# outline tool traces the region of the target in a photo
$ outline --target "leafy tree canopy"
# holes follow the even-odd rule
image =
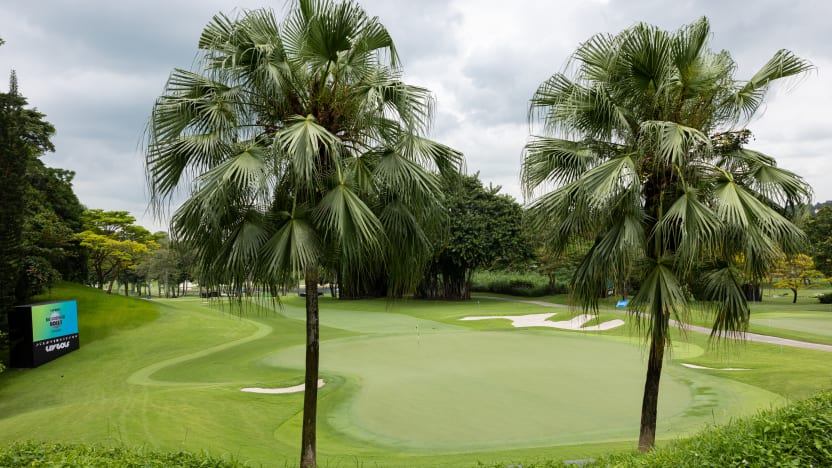
[[[449,218],[446,232],[435,243],[434,260],[417,292],[420,297],[440,297],[448,299],[470,299],[470,286],[471,276],[475,270],[483,268],[503,268],[523,263],[532,257],[531,247],[522,231],[522,208],[512,197],[499,193],[500,187],[489,186],[485,187],[476,174],[472,176],[461,176],[444,179],[443,186]]]
[[[832,277],[832,203],[819,208],[814,215],[808,218],[804,228],[809,240],[809,243],[817,270],[821,271],[827,276]]]

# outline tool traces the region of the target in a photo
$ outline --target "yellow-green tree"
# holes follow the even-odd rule
[[[797,298],[798,290],[811,288],[819,282],[825,279],[823,273],[814,268],[814,262],[811,256],[804,254],[796,254],[794,255],[785,255],[778,260],[774,269],[771,273],[771,282],[774,287],[790,289],[793,293],[793,303],[797,303]]]
[[[83,213],[82,220],[85,230],[75,235],[82,246],[89,250],[89,268],[95,276],[95,284],[99,289],[103,289],[105,283],[109,282],[108,292],[111,292],[113,282],[125,272],[134,268],[139,261],[153,249],[158,247],[155,237],[146,229],[135,224],[135,218],[125,211],[106,211],[99,209],[92,209]]]

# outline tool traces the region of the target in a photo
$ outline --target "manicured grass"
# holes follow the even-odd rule
[[[485,300],[448,303],[421,301],[337,301],[322,296],[322,375],[328,384],[319,391],[319,445],[321,466],[466,466],[567,458],[586,458],[634,447],[645,354],[637,339],[629,338],[627,326],[604,332],[576,332],[548,329],[513,329],[507,320],[459,321],[467,316],[557,313],[551,320],[568,320],[572,310]],[[110,323],[109,335],[92,342],[84,341],[80,350],[33,370],[12,370],[0,377],[0,443],[31,439],[46,441],[144,447],[168,451],[188,450],[268,466],[293,466],[296,462],[303,394],[264,395],[239,392],[240,388],[290,386],[302,382],[303,300],[290,295],[276,312],[252,305],[239,310],[222,301],[208,305],[196,298],[147,301],[128,299],[157,310],[158,318],[123,328]],[[832,386],[828,369],[829,353],[746,343],[731,350],[709,349],[706,336],[691,335],[687,344],[677,335],[672,362],[667,364],[660,403],[659,437],[665,440],[693,432],[708,422],[724,420]],[[715,367],[750,367],[753,371],[731,372],[686,369],[680,361]],[[115,296],[99,296],[101,310],[113,310]],[[65,294],[96,293],[68,287]],[[602,313],[601,320],[623,317],[615,313]]]
[[[136,300],[115,294],[109,295],[105,294],[100,290],[69,283],[59,283],[48,292],[34,298],[32,302],[42,302],[70,298],[77,300],[79,320],[79,338],[82,346],[104,338],[142,325],[156,320],[159,316],[158,306],[149,302]]]

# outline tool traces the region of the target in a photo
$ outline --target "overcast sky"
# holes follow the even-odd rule
[[[614,33],[642,21],[673,30],[704,15],[710,19],[712,28],[711,49],[728,49],[739,66],[737,78],[749,78],[777,49],[786,48],[811,61],[818,69],[797,82],[771,90],[763,116],[749,126],[756,139],[748,146],[778,158],[779,165],[802,175],[814,188],[816,201],[832,199],[832,74],[832,33],[829,29],[832,1],[773,1],[679,0],[672,2],[653,0],[489,1],[479,0],[363,0],[359,2],[388,28],[403,60],[406,82],[430,88],[438,101],[432,138],[463,151],[470,174],[479,171],[483,182],[491,182],[521,201],[518,179],[522,148],[530,132],[526,119],[528,100],[539,84],[562,67],[577,45],[597,32]],[[192,68],[200,31],[216,12],[231,12],[236,8],[271,7],[283,12],[285,3],[217,0],[74,0],[4,0],[0,6],[0,35],[7,43],[0,48],[0,75],[16,69],[21,93],[56,126],[56,153],[45,156],[46,165],[75,170],[74,190],[86,207],[131,211],[150,230],[167,229],[166,221],[150,217],[141,148],[144,127],[155,98],[159,95],[172,68]],[[8,90],[3,78],[0,90]]]

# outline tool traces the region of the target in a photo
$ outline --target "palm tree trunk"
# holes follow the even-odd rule
[[[659,387],[662,369],[664,349],[665,349],[665,338],[662,333],[658,337],[654,335],[651,340],[641,415],[640,438],[639,436],[638,450],[641,452],[646,452],[653,449],[655,441]],[[654,326],[660,326],[660,324],[654,324]]]
[[[319,319],[318,296],[318,280],[316,267],[307,267],[305,278],[306,290],[306,329],[307,333],[306,348],[305,379],[304,402],[303,410],[301,468],[316,468],[316,422],[317,400],[317,384],[319,372]]]

